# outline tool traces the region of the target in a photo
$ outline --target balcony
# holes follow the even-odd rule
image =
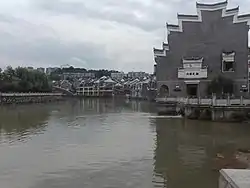
[[[181,79],[198,79],[207,78],[207,74],[208,70],[207,68],[193,69],[178,68],[178,78]]]

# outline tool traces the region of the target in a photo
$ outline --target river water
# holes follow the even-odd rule
[[[216,188],[218,183],[218,171],[215,165],[216,154],[222,152],[230,152],[240,147],[250,148],[250,126],[242,124],[226,124],[163,118],[157,117],[155,111],[155,106],[146,102],[131,102],[120,100],[89,99],[83,100],[74,99],[64,102],[49,104],[39,104],[0,107],[0,187],[7,188],[109,188],[150,188],[157,187],[180,188]]]

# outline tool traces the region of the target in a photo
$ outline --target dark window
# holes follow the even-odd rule
[[[196,97],[197,96],[198,86],[197,84],[187,84],[187,92],[188,96],[195,96]]]
[[[197,73],[196,71],[196,75],[199,75],[198,71]]]
[[[225,72],[230,71],[234,71],[234,62],[229,62],[223,61],[223,71]]]

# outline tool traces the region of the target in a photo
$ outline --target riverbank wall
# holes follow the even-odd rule
[[[17,104],[36,103],[44,103],[51,102],[60,101],[64,99],[64,95],[61,93],[0,93],[0,105],[9,104]]]
[[[232,122],[242,122],[250,120],[250,100],[241,98],[242,99],[226,99],[228,100],[220,99],[171,99],[169,98],[164,101],[159,99],[157,102],[158,109],[158,113],[163,114],[180,114],[184,116],[184,117],[188,119],[207,120],[217,121]]]
[[[207,107],[199,106],[185,106],[183,111],[186,118],[191,119],[204,120],[208,120],[226,122],[240,122],[249,121],[250,119],[250,107],[245,106],[241,106],[235,107],[237,106],[231,107],[211,107],[205,106]]]

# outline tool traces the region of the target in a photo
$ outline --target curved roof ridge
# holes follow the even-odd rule
[[[164,50],[165,49],[153,48],[154,52],[155,51],[163,52]]]
[[[170,24],[166,23],[166,26],[169,27],[177,27],[178,29],[179,25],[177,24]]]
[[[234,8],[227,9],[226,12],[237,11],[239,11],[239,6],[238,6]]]
[[[222,5],[227,5],[228,4],[228,0],[224,0],[226,1],[215,3],[202,3],[196,2],[196,6],[204,6],[209,7],[207,6],[214,7]]]
[[[178,12],[177,17],[190,17],[197,18],[198,16],[199,15],[191,14],[179,14]]]
[[[166,42],[162,42],[162,45],[164,46],[168,46],[170,45]]]
[[[243,15],[238,15],[238,18],[241,18],[250,17],[250,14],[241,14]]]
[[[184,60],[201,60],[205,59],[201,56],[185,56],[181,58]]]

